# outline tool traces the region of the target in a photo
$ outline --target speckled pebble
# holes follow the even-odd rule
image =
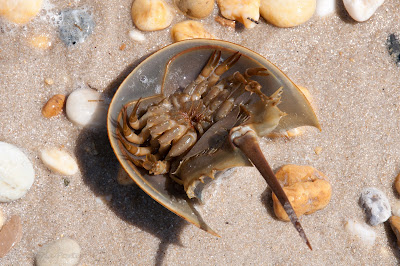
[[[66,111],[68,119],[75,124],[82,126],[105,126],[108,106],[104,101],[100,93],[94,90],[90,89],[79,89],[71,93],[68,97],[66,105]]]
[[[384,2],[384,0],[343,0],[344,5],[347,11],[352,18],[357,21],[362,22],[368,20],[375,12]]]
[[[32,185],[35,177],[35,173],[32,164],[28,158],[20,149],[13,145],[4,142],[0,142],[0,202],[10,202],[18,199],[25,195]]]
[[[371,187],[363,190],[360,197],[360,203],[365,210],[368,217],[369,223],[373,226],[377,225],[384,222],[388,220],[391,215],[391,208],[388,200],[385,194],[381,191],[375,188]]]
[[[362,224],[358,222],[351,219],[345,222],[345,229],[351,236],[355,237],[359,240],[364,244],[368,246],[372,246],[374,244],[376,237],[376,233],[369,227],[365,224]]]
[[[91,35],[95,26],[95,24],[92,17],[89,13],[84,10],[74,9],[69,9],[61,12],[61,23],[59,27],[60,35],[61,40],[68,46],[75,45],[79,43],[83,43],[89,35]]]
[[[80,257],[81,249],[78,243],[74,240],[68,237],[63,237],[63,238],[56,240],[52,242],[48,243],[40,248],[36,255],[35,260],[37,266],[52,266],[57,265],[70,266],[77,265]]]
[[[70,155],[65,151],[60,149],[54,148],[48,148],[50,149],[45,149],[41,151],[40,155],[41,159],[46,166],[53,171],[57,173],[59,173],[63,175],[74,175],[78,170],[78,166],[76,160]]]
[[[4,257],[12,248],[14,246],[21,240],[22,236],[22,227],[21,220],[20,216],[16,215],[13,215],[10,219],[2,228],[0,231],[0,258]]]
[[[0,15],[12,22],[20,24],[23,24],[28,22],[39,13],[43,2],[43,0],[0,0]]]

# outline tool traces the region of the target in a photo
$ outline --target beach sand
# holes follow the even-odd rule
[[[18,146],[28,155],[34,166],[36,178],[32,187],[24,197],[16,201],[0,205],[9,217],[15,213],[21,216],[23,228],[23,239],[0,261],[0,265],[33,265],[35,255],[41,246],[63,236],[68,236],[76,240],[82,248],[79,265],[172,265],[181,264],[204,265],[246,264],[287,265],[397,265],[400,258],[394,234],[387,223],[372,228],[378,235],[372,248],[351,237],[344,229],[345,220],[352,219],[363,223],[367,220],[358,202],[362,188],[373,186],[384,191],[393,205],[400,197],[393,188],[393,182],[400,169],[400,69],[389,54],[386,44],[388,36],[392,33],[400,34],[400,1],[387,0],[367,22],[357,23],[348,16],[342,4],[338,4],[337,12],[325,18],[314,17],[302,26],[285,29],[275,27],[262,20],[255,28],[238,30],[223,27],[214,21],[219,9],[202,22],[209,31],[221,39],[242,45],[260,54],[276,65],[296,83],[309,89],[323,131],[308,127],[304,135],[289,139],[263,140],[261,146],[274,171],[286,164],[311,165],[326,174],[332,184],[333,192],[331,201],[326,208],[311,215],[301,217],[301,222],[313,247],[313,252],[304,244],[291,224],[277,220],[273,214],[271,193],[255,168],[237,168],[228,176],[217,182],[204,205],[200,209],[204,219],[221,237],[212,236],[185,221],[157,203],[135,185],[121,186],[116,182],[120,167],[110,146],[105,129],[81,128],[71,123],[64,114],[48,120],[41,115],[41,108],[53,94],[68,94],[79,88],[90,87],[103,92],[105,99],[110,99],[124,78],[148,55],[171,43],[170,29],[145,33],[146,41],[138,43],[130,39],[128,33],[134,28],[130,15],[131,0],[88,1],[49,1],[39,15],[26,25],[17,27],[0,20],[0,140]],[[84,43],[67,48],[58,37],[57,21],[52,19],[60,10],[85,7],[92,12],[96,25],[93,33]],[[47,169],[39,158],[40,150],[46,147],[62,147],[78,159],[79,173],[69,177],[54,173]],[[31,47],[28,41],[34,34],[46,34],[52,42],[51,49],[43,50]],[[172,24],[185,20],[184,16],[177,13]],[[53,78],[54,85],[45,85],[45,78]],[[318,156],[313,150],[317,147],[323,147]],[[123,43],[127,47],[123,50],[119,49]]]

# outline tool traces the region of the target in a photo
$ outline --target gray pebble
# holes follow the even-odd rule
[[[75,45],[79,43],[83,43],[85,40],[93,31],[95,24],[90,14],[83,10],[77,10],[69,9],[61,12],[61,22],[59,27],[60,35],[61,40],[68,46]]]
[[[368,216],[370,225],[374,226],[384,222],[388,220],[391,215],[391,209],[389,201],[384,193],[378,189],[371,187],[363,190],[360,197],[360,202],[361,206],[365,209],[367,216]]]
[[[51,266],[58,265],[69,266],[78,265],[81,249],[78,243],[74,240],[68,237],[64,237],[55,241],[45,244],[47,245],[42,246],[36,255],[35,260],[37,266]]]

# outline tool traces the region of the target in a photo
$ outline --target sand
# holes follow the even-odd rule
[[[347,14],[340,2],[336,13],[326,18],[314,17],[304,25],[289,29],[276,28],[261,20],[257,27],[238,31],[220,26],[214,20],[217,10],[202,23],[217,37],[248,47],[273,62],[297,84],[307,87],[313,97],[316,112],[322,127],[322,132],[310,127],[303,136],[290,139],[264,140],[261,146],[274,171],[284,164],[305,164],[313,166],[327,175],[333,187],[332,200],[326,208],[314,214],[302,217],[301,222],[315,250],[310,251],[290,224],[276,220],[271,210],[271,194],[255,168],[238,168],[218,183],[201,211],[204,219],[221,237],[215,237],[189,224],[154,201],[135,185],[121,186],[116,182],[120,167],[111,149],[104,129],[81,128],[72,124],[64,114],[48,120],[41,115],[41,108],[53,94],[68,94],[79,88],[89,86],[103,92],[109,99],[127,74],[147,55],[171,43],[170,28],[157,32],[145,33],[147,41],[140,43],[132,41],[128,34],[133,27],[130,15],[131,0],[90,1],[86,0],[69,2],[49,0],[40,16],[24,26],[17,27],[0,20],[0,140],[16,145],[25,152],[34,164],[36,179],[31,189],[24,198],[1,206],[9,217],[15,213],[22,217],[23,239],[0,261],[0,265],[32,265],[36,253],[41,246],[63,236],[68,236],[76,240],[82,248],[80,265],[185,264],[202,265],[248,264],[367,265],[396,265],[400,258],[394,235],[387,224],[374,227],[377,237],[375,244],[368,248],[347,234],[344,229],[345,220],[351,218],[365,223],[365,216],[357,202],[362,188],[373,186],[385,191],[392,205],[400,200],[393,188],[393,182],[400,169],[400,89],[400,69],[389,54],[385,43],[390,33],[399,33],[400,3],[395,0],[387,0],[369,21],[357,24]],[[64,45],[57,36],[57,21],[52,20],[53,14],[70,7],[87,7],[93,14],[96,24],[93,34],[83,43],[71,48]],[[79,173],[69,178],[49,171],[39,159],[40,150],[45,147],[63,147],[77,158],[80,169]],[[28,40],[34,34],[47,34],[53,43],[50,49],[42,50],[30,47]],[[184,20],[183,15],[177,14],[172,24]],[[53,78],[54,85],[45,85],[45,78]],[[319,156],[314,151],[315,147],[323,147]],[[122,44],[127,45],[123,51],[119,49]]]

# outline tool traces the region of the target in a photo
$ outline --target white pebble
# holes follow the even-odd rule
[[[318,16],[323,17],[332,14],[336,9],[336,4],[337,6],[336,0],[317,0],[316,13]]]
[[[78,264],[81,251],[79,244],[74,240],[68,237],[65,237],[49,243],[41,247],[36,255],[35,260],[37,266],[50,266],[57,265],[70,266]]]
[[[396,216],[400,217],[400,201],[397,201],[396,203],[392,205],[392,212],[394,216]]]
[[[65,151],[60,149],[54,148],[50,148],[52,149],[46,149],[42,150],[40,155],[43,162],[48,168],[55,172],[59,173],[63,175],[73,175],[78,172],[78,167],[77,163],[74,158],[73,158]]]
[[[136,41],[141,42],[145,41],[146,39],[144,34],[137,30],[133,29],[134,30],[129,31],[129,36],[132,40]]]
[[[354,237],[358,238],[360,241],[368,246],[372,246],[374,244],[376,237],[376,233],[370,228],[365,224],[362,224],[351,219],[347,221],[346,220],[345,229],[346,231]]]
[[[391,214],[391,208],[388,200],[385,194],[381,191],[375,188],[371,187],[372,188],[367,188],[362,191],[360,198],[360,203],[365,210],[369,219],[369,223],[373,226],[377,225],[386,221],[390,218]]]
[[[32,164],[28,158],[20,149],[13,145],[4,142],[0,142],[0,202],[10,202],[18,199],[25,195],[32,185],[35,177],[35,173]]]
[[[343,0],[344,5],[347,11],[352,18],[357,21],[362,22],[368,20],[375,12],[384,2],[384,0]]]
[[[67,99],[66,108],[66,112],[68,117],[71,122],[80,126],[105,126],[108,106],[104,101],[100,93],[94,90],[90,89],[78,89],[71,93]]]

